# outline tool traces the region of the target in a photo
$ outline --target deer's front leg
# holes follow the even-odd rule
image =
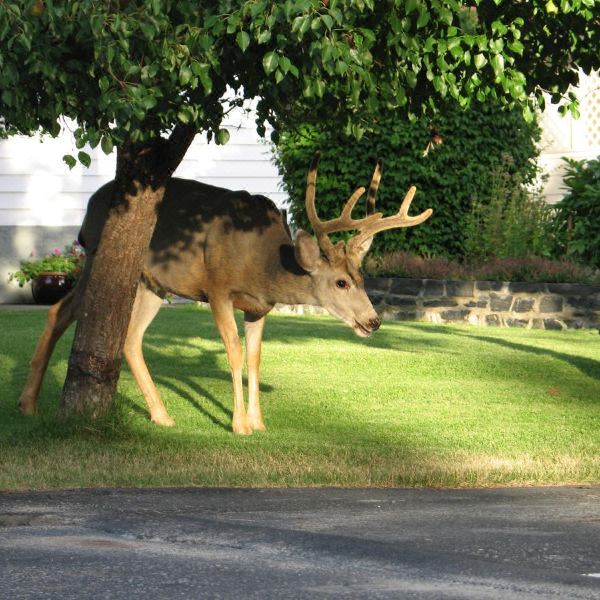
[[[243,356],[243,351],[240,341],[231,301],[217,298],[210,300],[213,316],[224,343],[232,375],[234,396],[234,407],[232,423],[233,433],[248,435],[252,433],[252,428],[248,419],[244,403],[242,378]]]
[[[249,422],[253,430],[265,431],[259,400],[259,373],[262,337],[265,321],[265,316],[257,317],[249,313],[245,313],[245,322],[244,322],[246,346],[246,355],[248,378],[249,397],[248,410]]]

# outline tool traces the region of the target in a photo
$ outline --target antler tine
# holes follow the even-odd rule
[[[306,201],[306,209],[308,218],[313,228],[322,250],[327,254],[333,251],[334,247],[327,234],[338,231],[359,230],[370,223],[376,221],[382,217],[381,213],[372,214],[362,219],[353,219],[351,215],[352,211],[359,199],[365,192],[365,187],[359,187],[350,197],[347,201],[339,217],[325,222],[320,220],[317,214],[315,204],[317,167],[320,155],[317,151],[313,157],[307,178]]]
[[[317,214],[315,205],[316,187],[317,170],[321,152],[317,151],[314,155],[310,166],[307,178],[307,184],[305,198],[305,205],[308,219],[312,226],[321,248],[326,254],[333,251],[333,245],[325,233],[322,232],[321,222]]]
[[[353,230],[359,230],[364,226],[381,218],[382,213],[376,213],[360,219],[353,219],[351,215],[353,209],[360,198],[365,192],[365,187],[358,187],[347,201],[341,213],[340,217],[323,222],[319,221],[319,231],[326,234],[334,232]]]
[[[347,243],[354,247],[360,247],[364,241],[373,236],[377,233],[388,229],[410,227],[415,226],[423,222],[429,218],[433,212],[432,209],[427,209],[420,214],[415,216],[409,216],[408,211],[416,191],[416,186],[411,186],[404,198],[397,214],[393,216],[384,218],[380,218],[360,228],[360,232]],[[381,213],[377,214],[381,217]]]
[[[378,159],[375,168],[371,181],[368,192],[367,199],[367,215],[373,214],[375,210],[375,202],[378,189],[382,174],[382,159]]]

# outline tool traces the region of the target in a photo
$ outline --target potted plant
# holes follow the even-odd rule
[[[67,294],[69,290],[73,288],[85,262],[85,252],[79,242],[75,241],[71,244],[66,246],[63,251],[56,247],[51,253],[36,259],[35,249],[31,254],[29,259],[20,261],[20,270],[9,274],[9,281],[16,281],[21,288],[30,280],[33,297],[37,304],[54,304]]]

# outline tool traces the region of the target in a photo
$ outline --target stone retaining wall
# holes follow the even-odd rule
[[[384,319],[428,321],[438,323],[465,322],[470,324],[552,329],[583,328],[600,328],[600,285],[565,283],[545,283],[441,280],[392,278],[366,278],[365,286],[374,306]]]

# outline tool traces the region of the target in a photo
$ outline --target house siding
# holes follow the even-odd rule
[[[72,242],[77,236],[90,195],[102,185],[113,178],[115,169],[115,155],[106,156],[99,149],[87,150],[93,159],[89,170],[77,164],[70,172],[62,160],[63,154],[77,154],[69,131],[54,139],[16,137],[0,141],[0,303],[32,302],[29,285],[22,289],[7,282],[8,273],[18,269],[20,259],[27,258],[34,250],[39,255]],[[278,172],[272,161],[269,145],[260,139],[247,118],[239,116],[237,120],[229,123],[231,140],[225,147],[208,144],[204,136],[198,136],[174,175],[230,189],[241,189],[269,197],[279,206],[284,207],[288,196],[283,192]]]

